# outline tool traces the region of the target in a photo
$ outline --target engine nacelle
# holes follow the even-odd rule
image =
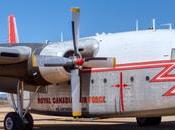
[[[70,74],[68,68],[60,67],[39,67],[39,70],[41,75],[47,82],[52,83],[58,83],[62,82],[67,81],[70,79]],[[47,45],[41,52],[40,55],[55,56],[67,57],[71,57],[73,53],[73,46],[71,41],[67,42],[60,43]],[[89,39],[83,39],[79,41],[79,48],[78,48],[80,52],[83,57],[92,57],[96,55],[98,51],[99,47],[99,43],[94,39],[93,39],[87,38]]]

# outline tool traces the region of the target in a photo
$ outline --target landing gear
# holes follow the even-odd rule
[[[26,122],[25,120],[25,130],[32,130],[33,128],[34,123],[33,118],[30,113],[27,113],[24,118],[25,118]]]
[[[5,130],[32,130],[33,128],[33,119],[30,113],[28,113],[26,114],[24,119],[22,120],[18,113],[14,112],[11,112],[7,114],[4,121],[4,126]]]
[[[31,97],[31,99],[28,105],[25,110],[24,112],[23,101],[23,96],[24,90],[23,81],[19,81],[18,83],[17,90],[17,103],[15,103],[14,97],[12,93],[11,96],[11,97],[13,105],[15,112],[11,112],[7,114],[4,120],[4,126],[5,130],[32,130],[33,128],[33,119],[30,113],[28,113],[30,107],[34,98],[38,92],[38,90],[41,88],[39,87],[38,86],[35,92]]]
[[[4,126],[5,130],[23,130],[24,129],[24,125],[23,121],[20,117],[18,113],[14,112],[11,112],[7,114],[4,121]]]
[[[142,127],[145,126],[156,126],[160,124],[161,122],[161,117],[137,117],[136,120],[137,120],[137,124]]]

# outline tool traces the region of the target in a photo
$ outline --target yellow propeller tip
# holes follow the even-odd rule
[[[72,112],[73,117],[78,117],[82,115],[82,113],[80,112]]]
[[[75,13],[79,13],[80,12],[80,8],[78,7],[74,7],[76,8],[71,8],[71,12]]]

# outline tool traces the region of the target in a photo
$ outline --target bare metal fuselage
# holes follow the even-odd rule
[[[164,30],[156,31],[149,30],[147,31],[132,32],[117,34],[111,34],[104,36],[95,37],[99,42],[99,50],[97,56],[111,57],[115,56],[119,64],[117,64],[115,68],[93,68],[89,70],[81,70],[81,99],[82,111],[84,116],[126,116],[147,117],[169,115],[175,114],[175,86],[174,88],[175,81],[175,77],[174,73],[175,63],[172,59],[174,56],[173,48],[175,48],[175,32],[173,31]],[[72,110],[71,88],[69,82],[60,83],[46,86],[46,93],[39,93],[35,99],[31,107],[32,111],[46,114],[63,115],[67,115],[71,116]],[[30,98],[31,94],[25,98]]]
[[[89,70],[83,70],[81,73],[81,92],[82,94],[81,99],[83,115],[86,116],[149,116],[153,116],[170,115],[175,114],[175,99],[174,101],[175,90],[174,86],[175,82],[175,76],[172,75],[175,64],[175,61],[170,61],[165,61],[149,62],[130,64],[125,64],[117,66],[114,68],[106,68],[102,69],[96,68]],[[32,106],[32,110],[38,112],[43,112],[48,114],[65,115],[71,115],[71,95],[70,86],[68,82],[57,85],[47,86],[47,94],[39,94],[34,101]]]

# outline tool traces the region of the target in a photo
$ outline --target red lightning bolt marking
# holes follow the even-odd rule
[[[158,74],[152,78],[150,82],[164,82],[175,81],[175,74],[169,74],[175,69],[175,65],[173,64],[169,64],[171,65],[166,65],[164,69]]]
[[[172,88],[162,95],[165,96],[174,96],[175,94],[175,86],[172,87]]]
[[[166,65],[164,69],[158,74],[151,79],[150,82],[168,82],[175,81],[175,74],[170,74],[175,68],[175,64],[168,64],[170,65]],[[175,86],[173,86],[173,87],[163,94],[163,96],[175,96]]]

